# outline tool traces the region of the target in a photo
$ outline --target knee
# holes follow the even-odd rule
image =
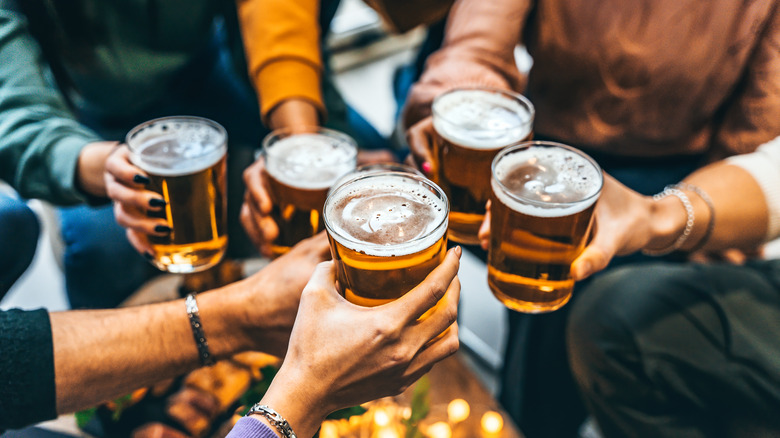
[[[40,232],[40,227],[37,217],[24,202],[12,198],[0,196],[0,242],[3,242],[3,247],[0,251],[0,260],[5,272],[17,277],[28,267],[34,256]]]

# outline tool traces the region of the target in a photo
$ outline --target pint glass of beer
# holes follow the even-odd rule
[[[509,308],[526,313],[540,313],[556,310],[568,302],[572,293],[574,282],[570,275],[570,265],[583,250],[590,232],[593,212],[603,184],[603,176],[597,163],[582,152],[563,144],[539,141],[520,144],[501,151],[492,162],[492,178],[491,231],[488,260],[488,283],[495,296]]]
[[[429,273],[444,260],[446,253],[446,234],[448,218],[448,201],[442,190],[424,177],[408,172],[386,171],[365,173],[340,185],[329,194],[324,210],[325,223],[331,245],[331,250],[336,266],[340,293],[352,303],[364,306],[378,306],[399,298],[422,282]]]
[[[271,196],[274,205],[271,214],[279,229],[279,235],[270,247],[275,256],[282,255],[298,242],[314,235],[323,230],[322,210],[329,190],[334,183],[346,174],[354,170],[356,166],[357,146],[355,141],[345,134],[324,128],[312,127],[303,132],[284,129],[272,132],[263,140],[263,152]]]
[[[479,244],[478,231],[485,214],[485,206],[490,196],[491,162],[498,152],[505,147],[528,140],[532,137],[532,129],[535,111],[533,106],[524,96],[506,91],[478,89],[457,89],[438,96],[432,105],[433,122],[436,133],[434,140],[434,166],[432,178],[446,193],[450,201],[449,238],[459,243],[470,245]]]
[[[146,188],[160,194],[167,204],[158,217],[164,218],[172,231],[166,236],[150,236],[149,240],[154,251],[152,263],[159,269],[174,273],[188,273],[201,271],[213,266],[221,260],[227,246],[226,219],[226,163],[227,135],[224,128],[211,120],[194,117],[166,117],[146,122],[132,129],[127,135],[126,140],[131,152],[131,162],[147,173],[151,182]]]

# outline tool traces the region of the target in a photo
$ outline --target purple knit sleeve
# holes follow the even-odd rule
[[[279,438],[279,435],[276,434],[271,427],[257,419],[250,416],[248,417],[244,417],[239,420],[227,436],[227,438]]]

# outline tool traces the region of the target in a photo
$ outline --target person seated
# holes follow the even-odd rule
[[[780,428],[776,413],[780,407],[780,284],[780,258],[747,260],[740,264],[721,262],[679,264],[664,262],[634,264],[599,275],[581,291],[582,297],[574,303],[567,329],[568,358],[581,394],[605,437],[691,437],[776,435]],[[675,245],[682,251],[720,252],[736,248],[745,252],[780,236],[780,136],[749,154],[736,156],[704,167],[655,197],[642,196],[606,174],[604,187],[595,208],[594,237],[572,265],[572,276],[581,281],[606,268],[613,257],[643,250],[655,251]],[[484,221],[482,230],[483,246],[488,246],[489,222]]]
[[[6,293],[32,262],[36,249],[40,232],[40,226],[36,214],[22,201],[5,193],[0,193],[0,242],[4,242],[0,251],[0,264],[3,268],[0,272],[0,301]]]
[[[450,250],[445,259],[420,285],[394,302],[375,308],[358,307],[344,300],[336,291],[334,262],[322,262],[329,252],[325,233],[306,240],[256,274],[244,280],[182,300],[128,308],[56,312],[9,310],[0,312],[0,379],[6,384],[0,385],[0,429],[17,428],[90,406],[245,350],[261,351],[285,358],[279,371],[261,402],[283,416],[300,437],[312,437],[327,414],[334,410],[399,393],[429,370],[436,362],[455,353],[459,346],[456,321],[460,284],[457,278],[460,249]],[[417,320],[426,311],[431,312],[423,322]]]

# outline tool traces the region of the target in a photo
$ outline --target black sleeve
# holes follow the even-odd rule
[[[16,428],[57,417],[56,406],[52,333],[48,312],[44,309],[29,311],[14,309],[0,312],[0,429]]]

